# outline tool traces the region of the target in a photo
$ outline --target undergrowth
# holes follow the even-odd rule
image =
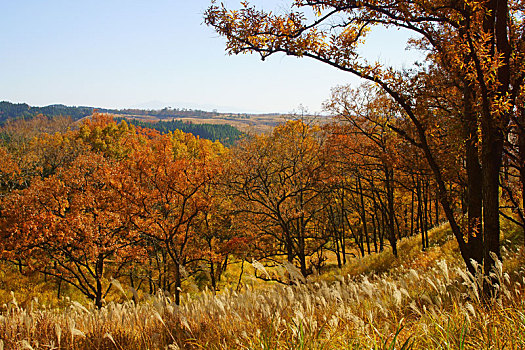
[[[66,306],[54,308],[46,307],[36,300],[22,308],[14,298],[5,306],[6,310],[0,317],[0,349],[311,349],[521,349],[525,347],[525,305],[523,301],[525,252],[518,234],[508,227],[504,239],[503,264],[498,264],[495,273],[501,285],[499,296],[489,304],[481,302],[477,289],[481,282],[479,277],[468,274],[458,256],[457,245],[445,226],[430,231],[431,247],[421,253],[418,237],[402,239],[399,245],[400,257],[396,259],[387,251],[352,261],[341,269],[332,269],[329,273],[310,277],[306,284],[274,285],[264,288],[246,286],[240,293],[229,287],[216,295],[209,292],[184,297],[180,306],[174,304],[170,295],[162,293],[144,297],[136,304],[130,297],[129,292],[119,285],[125,302],[110,302],[100,310],[69,300]]]

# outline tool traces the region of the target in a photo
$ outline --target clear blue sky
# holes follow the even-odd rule
[[[314,61],[277,55],[263,62],[256,55],[227,56],[224,51],[224,40],[203,24],[203,13],[209,4],[208,0],[92,0],[88,1],[66,0],[0,0],[0,100],[28,103],[34,105],[62,104],[117,108],[138,107],[155,108],[165,106],[239,112],[290,112],[303,105],[311,112],[321,111],[321,103],[329,97],[331,87],[350,83],[358,85],[358,81],[351,76]],[[374,44],[367,46],[367,55],[371,58],[398,65],[414,54],[404,52],[406,35],[396,31],[381,30],[372,37]],[[260,0],[251,2],[276,11],[287,7],[288,0]],[[237,7],[238,1],[228,0],[227,5]]]

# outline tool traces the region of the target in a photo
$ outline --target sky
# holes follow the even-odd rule
[[[310,113],[322,112],[322,103],[330,97],[330,88],[340,85],[353,84],[356,88],[360,82],[353,76],[318,62],[304,58],[300,59],[278,54],[264,61],[255,55],[228,56],[225,52],[225,40],[204,24],[203,15],[211,0],[97,0],[83,1],[61,0],[0,0],[0,100],[39,106],[58,104],[112,108],[158,108],[169,107],[253,113],[290,113],[304,108]],[[364,51],[368,58],[397,66],[410,64],[418,54],[405,50],[408,34],[399,31],[382,29],[372,33]],[[282,12],[291,0],[256,0],[251,3],[273,11]],[[238,7],[239,1],[229,0],[225,4],[232,8]]]

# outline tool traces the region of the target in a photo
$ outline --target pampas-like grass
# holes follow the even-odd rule
[[[435,261],[425,266],[418,266],[417,259],[404,261],[386,272],[332,276],[314,276],[303,283],[294,278],[295,283],[290,285],[276,285],[255,289],[248,287],[241,292],[227,288],[215,294],[207,290],[198,295],[184,295],[180,305],[175,305],[171,296],[163,292],[143,297],[139,303],[129,299],[121,303],[111,302],[100,309],[70,301],[67,308],[53,310],[40,307],[36,300],[29,309],[21,308],[14,297],[0,318],[0,349],[268,349],[424,349],[435,348],[490,349],[519,349],[525,347],[525,305],[521,297],[525,280],[523,265],[525,258],[522,249],[504,252],[509,265],[521,267],[505,271],[505,265],[498,261],[494,276],[500,284],[500,294],[491,302],[481,302],[479,288],[482,284],[482,277],[469,274],[458,258],[453,258],[450,252],[434,252]],[[125,288],[115,282],[116,287],[124,293]],[[296,272],[288,266],[288,275]],[[369,259],[384,259],[379,256]]]

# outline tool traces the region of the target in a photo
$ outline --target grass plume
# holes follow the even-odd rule
[[[21,308],[14,299],[0,317],[0,347],[7,349],[281,349],[518,349],[525,347],[525,305],[522,299],[525,282],[525,253],[523,248],[508,243],[504,253],[505,260],[494,273],[501,284],[500,296],[489,306],[480,302],[478,293],[479,277],[468,274],[457,255],[457,248],[444,227],[432,232],[435,245],[423,253],[417,251],[417,238],[404,239],[400,244],[402,258],[392,262],[388,251],[350,263],[342,269],[310,278],[306,283],[255,288],[248,286],[240,293],[229,287],[219,293],[205,292],[185,296],[180,306],[174,304],[172,298],[164,293],[143,297],[140,303],[128,299],[122,303],[110,302],[101,309],[87,307],[72,301],[65,307],[53,309],[33,303],[32,308]],[[389,260],[391,268],[384,266]]]

